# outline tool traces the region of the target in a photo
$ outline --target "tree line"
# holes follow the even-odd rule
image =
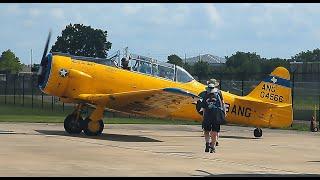
[[[253,74],[270,73],[276,66],[283,66],[290,70],[290,62],[292,61],[311,62],[320,61],[320,49],[315,49],[312,51],[303,51],[295,55],[288,59],[276,58],[269,58],[271,59],[264,58],[254,52],[242,52],[238,51],[230,56],[225,57],[226,61],[225,65],[217,68],[204,61],[199,61],[191,65],[186,62],[176,54],[169,55],[166,62],[178,65],[186,69],[191,74],[200,80],[204,80],[217,75],[218,74],[229,74],[236,78],[247,79],[254,78]],[[64,30],[62,30],[61,36],[58,36],[56,41],[49,52],[59,52],[68,53],[72,55],[106,58],[108,50],[112,47],[112,43],[107,40],[107,31],[91,28],[93,27],[80,24],[68,24]],[[22,70],[22,64],[19,59],[12,50],[9,49],[1,53],[0,60],[0,73],[16,73]]]
[[[295,61],[300,62],[320,62],[320,49],[317,48],[312,51],[301,52],[295,55],[288,59],[278,58],[264,58],[254,52],[242,52],[238,51],[230,56],[225,56],[226,62],[224,66],[215,67],[211,65],[207,62],[200,60],[192,65],[187,63],[181,58],[175,54],[170,55],[167,62],[178,65],[183,67],[191,74],[196,77],[200,80],[205,80],[211,77],[219,75],[229,76],[229,78],[236,79],[255,79],[264,75],[272,72],[276,67],[281,66],[286,67],[290,72],[290,63]]]

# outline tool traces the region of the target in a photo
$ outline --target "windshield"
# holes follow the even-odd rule
[[[129,57],[128,60],[128,67],[123,67],[122,65],[122,68],[146,74],[153,76],[164,78],[172,81],[176,81],[184,83],[190,82],[191,81],[195,79],[185,70],[181,67],[169,63],[161,62],[151,58],[146,58],[142,59],[142,56],[138,56],[136,57]]]
[[[187,71],[182,68],[178,66],[176,66],[177,70],[177,74],[176,78],[177,76],[177,80],[178,82],[182,82],[184,83],[192,81],[194,79]]]

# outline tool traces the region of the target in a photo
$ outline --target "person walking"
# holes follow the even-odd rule
[[[206,88],[206,93],[202,101],[201,106],[201,107],[203,111],[203,117],[202,128],[204,131],[205,143],[206,141],[205,148],[205,152],[209,152],[211,153],[216,152],[215,148],[217,144],[218,134],[220,131],[220,124],[217,123],[217,119],[219,116],[220,111],[222,110],[225,115],[225,111],[223,99],[221,91],[217,88],[219,84],[219,82],[218,81],[214,79],[210,79]],[[211,143],[210,140],[210,136],[211,138]]]

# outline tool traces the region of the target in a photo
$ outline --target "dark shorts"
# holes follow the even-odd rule
[[[202,129],[204,129],[206,131],[211,131],[220,132],[220,125],[218,124],[213,123],[213,121],[204,120],[202,123]]]

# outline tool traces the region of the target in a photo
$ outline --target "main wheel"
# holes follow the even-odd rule
[[[70,134],[77,134],[81,133],[82,129],[81,125],[81,121],[83,121],[82,117],[80,115],[78,119],[77,120],[77,115],[75,114],[71,114],[67,116],[64,121],[64,125],[65,131],[69,133]]]
[[[254,128],[254,136],[257,137],[261,137],[262,135],[262,130],[260,128],[256,128],[255,130]]]
[[[83,122],[83,123],[82,127],[85,134],[89,136],[97,136],[101,135],[104,128],[104,124],[102,120],[97,121],[93,121],[88,118],[86,118]]]

